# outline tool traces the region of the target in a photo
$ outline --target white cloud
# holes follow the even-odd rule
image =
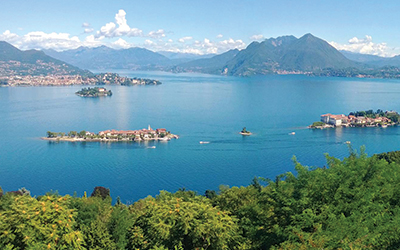
[[[148,37],[156,39],[161,38],[166,36],[164,30],[160,29],[157,31],[153,31],[149,32],[148,36],[147,34]]]
[[[217,38],[222,38],[223,36],[224,35],[220,34],[215,37]]]
[[[177,40],[181,43],[185,43],[185,42],[193,39],[193,37],[189,36],[185,36],[187,37],[183,37]]]
[[[333,41],[329,43],[334,47],[339,50],[344,50],[357,53],[375,55],[386,57],[390,57],[395,55],[395,48],[392,48],[388,47],[386,43],[374,43],[371,36],[366,35],[365,38],[360,38],[354,37],[350,39],[349,38],[348,44],[340,44]]]
[[[259,35],[254,35],[249,38],[252,40],[260,40],[264,39],[264,36],[261,34],[257,34]]]
[[[15,45],[16,45],[21,49],[29,49],[33,48],[38,49],[44,48],[45,49],[53,49],[58,50],[73,49],[78,47],[82,44],[80,40],[77,36],[71,36],[67,33],[45,33],[41,31],[37,31],[33,32],[30,32],[19,38]]]
[[[143,46],[148,49],[155,51],[165,51],[185,53],[203,54],[216,53],[222,53],[228,50],[237,48],[241,49],[245,48],[246,44],[241,40],[236,40],[232,39],[232,38],[217,42],[214,42],[207,38],[206,38],[201,41],[196,40],[191,42],[184,42],[177,40],[181,43],[166,42],[161,40],[157,41],[146,40]],[[184,41],[192,40],[194,38],[188,39],[180,38]]]
[[[112,43],[111,43],[110,47],[117,49],[125,49],[133,47],[134,45],[129,43],[123,39],[121,38],[118,39],[118,40]]]
[[[145,41],[145,45],[152,45],[156,43],[148,39],[146,40]]]
[[[95,30],[92,28],[85,28],[84,31],[84,33],[91,33]]]
[[[89,23],[85,22],[83,24],[82,22],[82,27],[85,28],[91,27],[91,25]]]
[[[217,42],[213,42],[206,38],[205,38],[203,42],[198,42],[193,44],[195,48],[201,48],[202,53],[222,53],[232,49],[244,49],[246,45],[242,40],[235,40],[231,38],[221,41]]]
[[[4,33],[0,34],[0,40],[3,40],[12,44],[18,48],[23,50],[32,49],[53,49],[58,51],[78,48],[80,46],[94,47],[97,46],[102,45],[102,43],[92,35],[88,36],[83,42],[76,36],[72,36],[67,33],[47,33],[40,31],[30,32],[22,36],[12,33],[8,29]]]
[[[115,24],[114,22],[110,22],[100,28],[100,31],[97,31],[96,36],[97,37],[99,38],[106,37],[110,38],[115,37],[127,36],[134,37],[138,37],[143,35],[143,31],[137,28],[131,28],[127,23],[126,16],[126,12],[122,9],[118,11],[118,12],[115,16]]]
[[[4,34],[0,34],[0,40],[3,40],[11,43],[18,39],[20,37],[17,34],[13,33],[12,33],[8,30],[6,30],[6,31],[2,33]]]

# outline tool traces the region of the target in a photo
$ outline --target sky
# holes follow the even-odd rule
[[[35,0],[3,0],[0,6],[0,40],[6,41],[23,50],[30,49],[53,49],[59,51],[77,48],[81,46],[94,47],[104,45],[118,49],[134,47],[140,47],[155,51],[166,51],[201,54],[215,53],[219,54],[233,48],[244,49],[252,42],[285,35],[293,35],[299,38],[306,33],[310,33],[328,42],[334,47],[354,52],[388,57],[400,54],[400,16],[397,12],[400,8],[400,1],[348,0],[300,0],[295,1],[283,0],[278,1],[260,0],[204,0],[200,1],[156,0],[149,1],[123,0],[106,1],[100,0]]]

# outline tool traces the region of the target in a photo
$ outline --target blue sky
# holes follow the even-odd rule
[[[221,53],[234,48],[242,49],[255,40],[261,41],[266,38],[288,35],[300,37],[308,32],[329,42],[337,48],[361,53],[391,56],[400,53],[400,18],[397,13],[400,8],[400,3],[393,1],[357,1],[326,1],[320,0],[298,1],[253,1],[249,0],[213,1],[208,0],[198,1],[165,1],[160,0],[146,1],[107,1],[45,0],[31,1],[14,0],[2,2],[0,10],[0,40],[5,40],[22,49],[31,49],[50,48],[58,50],[72,49],[81,46],[96,46],[105,45],[116,48],[126,48],[135,46],[147,48],[156,51],[165,50],[181,52],[204,53]]]

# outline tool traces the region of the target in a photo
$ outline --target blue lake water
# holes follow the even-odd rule
[[[161,80],[163,84],[159,86],[107,87],[113,91],[113,96],[96,99],[78,97],[73,93],[83,86],[61,87],[32,87],[0,88],[0,186],[7,191],[25,187],[37,196],[51,190],[58,190],[60,194],[82,194],[86,191],[90,194],[95,186],[110,187],[113,198],[120,196],[123,202],[133,202],[148,195],[155,195],[161,190],[175,191],[183,187],[203,193],[207,189],[218,189],[219,185],[248,185],[254,176],[273,178],[277,175],[295,169],[291,159],[294,154],[303,165],[321,166],[325,164],[324,152],[339,158],[348,156],[348,148],[344,141],[351,141],[354,148],[358,149],[365,144],[368,155],[400,149],[400,127],[378,128],[351,128],[316,130],[310,130],[305,127],[318,119],[322,113],[342,113],[347,114],[351,111],[373,109],[400,110],[400,80],[373,80],[295,76],[265,76],[244,78],[226,77],[195,74],[175,74],[152,72],[125,72],[121,70],[120,74]],[[154,128],[166,128],[173,133],[180,135],[180,139],[168,142],[130,143],[52,143],[40,140],[48,130],[65,132],[86,130],[94,132],[109,129],[135,129],[146,128],[149,124]],[[243,137],[237,133],[245,126],[255,134],[249,137]],[[211,141],[200,145],[199,141]],[[155,145],[154,149],[148,147]]]

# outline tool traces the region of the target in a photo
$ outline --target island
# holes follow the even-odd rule
[[[171,133],[164,128],[161,128],[154,130],[149,125],[147,129],[133,130],[109,130],[101,131],[97,134],[84,130],[79,132],[75,131],[70,131],[69,133],[59,132],[55,132],[47,131],[47,137],[43,137],[40,139],[51,141],[60,141],[77,142],[81,141],[90,142],[125,142],[132,141],[136,142],[145,141],[168,141],[172,139],[178,139],[179,136]]]
[[[102,87],[96,87],[92,88],[88,87],[89,88],[83,88],[79,91],[75,92],[76,95],[83,97],[95,97],[108,96],[112,96],[112,91],[110,90],[107,91],[107,89]]]
[[[307,127],[313,129],[319,129],[341,127],[380,127],[385,128],[391,126],[398,125],[400,121],[400,116],[398,112],[394,111],[384,111],[379,109],[375,112],[372,110],[350,112],[349,115],[339,114],[335,115],[330,113],[321,115],[320,121],[315,122]]]
[[[247,136],[253,134],[251,132],[246,130],[246,127],[244,127],[240,133],[242,135],[243,135]]]

